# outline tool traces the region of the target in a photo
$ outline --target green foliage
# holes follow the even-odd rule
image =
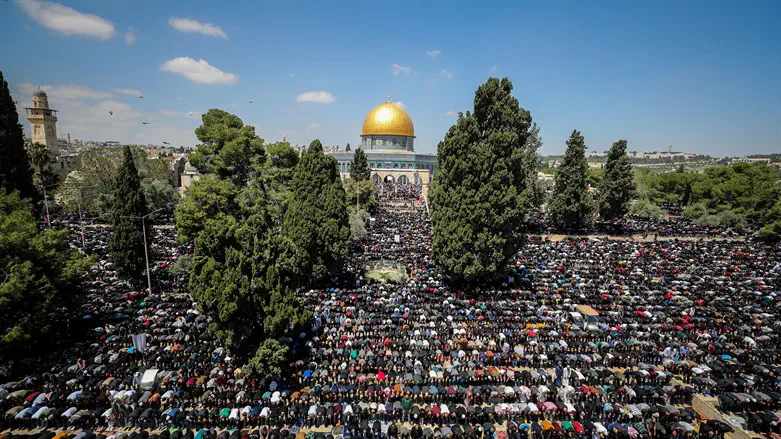
[[[589,185],[587,180],[588,166],[585,155],[586,147],[583,136],[575,129],[567,142],[567,149],[562,163],[557,170],[553,195],[548,207],[552,224],[561,231],[576,232],[590,229],[593,224],[594,202],[588,190]]]
[[[289,348],[273,339],[266,339],[263,343],[257,350],[245,369],[248,374],[263,380],[279,379],[284,369],[287,359]]]
[[[351,151],[351,147],[350,143],[347,143],[345,149],[346,152],[350,152]]]
[[[773,243],[781,242],[781,220],[766,224],[757,232],[757,238],[761,240]]]
[[[353,161],[351,165],[350,173],[350,177],[355,180],[360,181],[366,181],[370,180],[371,172],[366,154],[361,147],[355,149]]]
[[[18,191],[9,194],[0,189],[0,326],[5,329],[0,337],[0,358],[2,362],[36,353],[61,336],[64,328],[66,315],[62,311],[62,307],[70,304],[73,296],[77,291],[77,286],[93,261],[68,245],[65,238],[66,230],[39,231],[30,199],[20,197]]]
[[[632,200],[629,210],[630,214],[638,217],[656,220],[663,218],[665,213],[660,207],[648,200],[644,199],[638,199],[633,201]]]
[[[350,230],[344,189],[338,173],[336,159],[324,154],[321,143],[314,139],[296,168],[290,187],[292,195],[281,229],[289,258],[285,262],[285,277],[297,285],[307,285],[325,282],[340,270],[349,248]]]
[[[83,210],[93,212],[108,220],[112,218],[113,197],[114,185],[124,161],[124,148],[90,148],[79,153],[75,161],[74,167],[57,189],[55,198],[65,211],[77,211],[80,205]],[[172,212],[178,197],[176,190],[170,183],[167,165],[163,160],[149,158],[145,150],[136,146],[130,146],[134,162],[145,194],[152,210],[164,207],[166,212]]]
[[[271,166],[277,168],[293,169],[297,165],[300,159],[298,152],[292,148],[289,142],[278,142],[268,145],[266,148],[266,152]]]
[[[438,167],[430,192],[433,227],[433,252],[436,262],[454,283],[469,283],[495,279],[503,275],[510,257],[516,253],[523,242],[523,233],[531,217],[538,211],[543,193],[538,183],[537,174],[540,164],[535,151],[541,143],[536,130],[532,125],[529,112],[520,107],[517,99],[512,96],[512,83],[507,79],[491,78],[476,90],[474,102],[474,113],[460,114],[458,119],[438,145]]]
[[[121,274],[129,279],[137,286],[143,285],[143,274],[146,269],[144,239],[141,217],[148,213],[145,197],[141,190],[140,181],[130,148],[124,147],[124,162],[117,175],[113,195],[114,205],[112,209],[113,215],[112,223],[114,232],[109,242],[109,248],[111,260]],[[147,218],[147,240],[152,226]]]
[[[180,199],[177,191],[168,181],[164,181],[151,179],[141,181],[141,187],[148,205],[148,211],[156,211],[160,209],[167,212],[171,211]]]
[[[238,185],[243,185],[251,178],[262,172],[266,159],[263,142],[255,133],[255,128],[249,125],[245,126],[239,117],[219,109],[211,109],[202,116],[202,125],[196,129],[196,135],[202,143],[189,158],[190,163],[202,174],[212,173],[222,178],[231,180]]]
[[[781,171],[770,166],[745,163],[738,163],[727,166],[711,166],[706,168],[702,174],[687,172],[677,172],[654,175],[638,175],[638,185],[647,187],[647,197],[652,201],[678,203],[688,207],[684,210],[684,216],[702,224],[720,225],[741,230],[752,224],[761,229],[769,225],[759,236],[772,238],[773,223],[781,218],[781,205],[776,207],[781,196]]]
[[[204,144],[198,147],[196,165],[205,174],[188,188],[183,201],[176,209],[177,230],[181,238],[195,241],[195,251],[189,263],[190,280],[188,289],[203,311],[212,317],[210,329],[239,361],[250,361],[247,371],[252,375],[262,377],[279,375],[284,368],[287,349],[276,341],[299,332],[307,326],[311,318],[281,273],[293,256],[287,252],[289,243],[280,232],[279,225],[287,207],[290,191],[289,186],[294,173],[306,159],[297,164],[298,154],[286,143],[271,144],[267,155],[262,148],[263,141],[254,135],[254,128],[243,124],[238,117],[219,110],[211,110],[196,132]],[[240,158],[232,154],[238,147],[247,154]]]
[[[358,181],[352,178],[345,181],[346,197],[348,208],[355,209],[359,204],[361,209],[365,209],[371,212],[375,211],[378,208],[379,204],[377,193],[377,188],[371,180],[364,180]]]
[[[707,204],[703,202],[699,202],[685,208],[683,212],[683,216],[688,219],[697,220],[705,217],[709,214],[709,210]]]
[[[699,174],[674,172],[654,175],[647,175],[646,179],[649,190],[648,191],[651,200],[657,203],[664,202],[672,203],[687,206],[693,202],[693,188],[695,184],[700,178]]]
[[[176,207],[176,227],[179,235],[188,240],[194,239],[204,226],[206,219],[211,218],[216,218],[222,214],[231,215],[235,213],[237,208],[235,198],[239,189],[229,180],[225,180],[213,175],[204,175],[189,186],[183,201]]]
[[[590,188],[599,188],[603,181],[605,176],[605,169],[601,167],[593,167],[589,166],[586,177],[588,184]]]
[[[182,276],[189,275],[192,259],[191,255],[183,254],[176,258],[176,260],[171,264],[167,266],[169,272],[174,276]]]
[[[365,225],[368,217],[368,212],[365,210],[356,211],[352,209],[349,214],[349,221],[351,233],[351,237],[353,241],[359,241],[365,239],[368,235]]]
[[[634,196],[635,185],[631,161],[626,153],[627,145],[627,140],[619,140],[613,144],[608,153],[607,161],[604,170],[605,174],[599,186],[600,190],[600,214],[602,218],[610,219],[623,217],[629,211],[630,203]]]
[[[9,91],[8,86],[0,70],[0,191],[4,190],[8,192],[18,190],[22,198],[39,199],[39,195],[33,184],[33,174],[24,145],[23,127],[19,122],[17,110]]]

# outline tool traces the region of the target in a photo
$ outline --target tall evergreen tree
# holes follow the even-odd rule
[[[5,189],[8,193],[18,190],[22,198],[31,198],[36,200],[40,197],[33,184],[33,174],[24,145],[23,127],[19,122],[17,110],[9,91],[8,86],[0,70],[0,190]]]
[[[351,150],[351,146],[349,142],[346,145],[345,151],[348,152],[352,151]]]
[[[577,232],[589,229],[593,225],[594,203],[592,197],[588,190],[588,163],[585,156],[586,148],[584,138],[579,131],[574,130],[567,142],[567,149],[562,164],[558,167],[555,177],[555,185],[553,194],[548,207],[551,222],[560,231]]]
[[[189,291],[202,310],[213,318],[210,329],[239,361],[250,360],[249,373],[258,378],[275,378],[288,363],[287,347],[279,343],[278,339],[300,333],[308,327],[310,316],[288,284],[283,282],[278,265],[286,260],[279,229],[279,215],[286,203],[289,183],[299,158],[297,153],[285,142],[269,145],[264,153],[261,139],[254,135],[254,128],[245,125],[236,116],[214,109],[211,116],[204,119],[203,125],[196,130],[204,144],[198,147],[199,160],[206,174],[189,188],[176,213],[178,232],[182,238],[195,241],[195,248],[190,267]],[[234,169],[246,169],[245,176],[238,178],[227,170],[221,149],[218,145],[249,145],[245,155],[231,155]]]
[[[365,153],[362,148],[356,148],[353,160],[350,171],[350,177],[358,181],[364,181],[370,179],[371,172],[369,166],[367,157]]]
[[[288,248],[287,261],[284,265],[287,278],[298,285],[306,285],[325,282],[339,271],[346,256],[350,245],[350,229],[344,189],[338,172],[336,159],[325,154],[319,140],[314,140],[297,166],[291,184],[292,197],[282,224],[282,234]]]
[[[529,141],[532,118],[511,94],[513,84],[507,79],[491,78],[476,90],[474,102],[474,113],[461,114],[438,147],[438,167],[430,193],[433,225],[433,252],[436,261],[455,283],[466,283],[496,279],[506,271],[508,260],[516,253],[523,242],[523,233],[530,219],[530,215],[539,205],[541,195],[536,181],[539,164],[535,150],[538,144]]]
[[[634,196],[635,189],[634,176],[631,161],[626,152],[627,146],[627,140],[619,140],[613,144],[608,153],[607,161],[605,167],[605,174],[600,185],[600,214],[602,218],[609,219],[623,217],[629,211],[630,203]]]
[[[140,180],[130,147],[126,146],[123,151],[124,155],[123,165],[118,171],[113,194],[113,224],[114,232],[109,244],[110,257],[115,266],[119,269],[120,273],[128,278],[137,286],[143,285],[143,273],[146,268],[143,230],[141,217],[147,214],[147,204],[141,188]],[[147,240],[149,243],[149,234],[151,227],[147,219]]]

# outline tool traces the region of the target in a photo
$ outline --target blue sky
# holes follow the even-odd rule
[[[781,151],[781,2],[520,2],[305,2],[67,1],[13,0],[0,3],[0,65],[19,104],[28,105],[33,85],[45,86],[54,107],[61,110],[58,132],[78,138],[193,145],[200,112],[219,107],[238,115],[269,142],[285,137],[300,145],[318,137],[327,145],[357,144],[364,115],[391,91],[393,101],[401,101],[415,122],[417,151],[433,152],[459,111],[471,110],[475,88],[490,76],[509,77],[515,86],[514,94],[541,127],[545,153],[561,153],[572,128],[584,133],[589,150],[606,150],[616,139],[627,138],[631,150],[673,149],[725,155]]]

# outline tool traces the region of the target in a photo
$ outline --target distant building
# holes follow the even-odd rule
[[[643,159],[662,159],[676,157],[683,157],[686,159],[690,159],[696,157],[697,153],[687,152],[678,152],[670,150],[671,151],[662,151],[644,152],[632,151],[627,154],[632,158]]]
[[[762,164],[768,165],[772,162],[770,158],[761,158],[747,157],[743,157],[733,158],[729,161],[733,164],[736,163],[741,163]]]
[[[427,194],[427,188],[436,169],[437,155],[416,153],[414,149],[415,132],[413,123],[407,112],[398,105],[390,102],[390,97],[387,102],[379,105],[370,111],[363,122],[360,147],[366,154],[371,170],[372,178],[375,183],[386,181],[403,184],[416,183],[423,185],[423,193]],[[353,151],[333,150],[326,152],[338,161],[339,171],[343,179],[348,179],[354,155]]]
[[[184,193],[191,184],[199,179],[200,179],[201,175],[196,168],[191,165],[189,161],[187,161],[184,166],[184,169],[182,173],[179,177],[180,184],[179,189],[181,194],[184,195]]]
[[[27,120],[29,121],[31,132],[31,142],[42,144],[47,148],[49,155],[49,160],[48,169],[52,172],[59,174],[66,174],[72,166],[75,159],[75,155],[68,152],[70,146],[66,140],[57,138],[56,124],[58,119],[57,115],[58,111],[50,108],[47,95],[42,89],[36,88],[33,93],[32,100],[32,107],[25,107]]]
[[[57,110],[51,109],[49,107],[47,94],[41,89],[36,87],[32,97],[32,107],[26,107],[26,116],[30,124],[33,143],[39,143],[46,146],[50,154],[55,157],[59,156],[59,150],[56,132]]]

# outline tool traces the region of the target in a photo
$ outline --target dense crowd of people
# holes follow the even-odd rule
[[[724,226],[708,224],[701,224],[686,218],[675,216],[658,219],[658,220],[628,215],[620,219],[596,221],[595,232],[600,234],[619,235],[640,235],[657,237],[662,236],[710,238],[734,238],[741,235],[737,230]]]
[[[781,407],[781,345],[778,294],[781,290],[781,248],[749,242],[716,240],[639,242],[581,238],[553,241],[533,236],[513,261],[510,275],[502,282],[470,291],[450,287],[432,260],[430,220],[418,186],[384,184],[380,187],[381,207],[367,225],[368,234],[349,258],[344,269],[358,276],[353,283],[301,292],[301,299],[314,314],[307,355],[276,381],[265,382],[250,378],[208,332],[209,317],[201,313],[186,291],[186,277],[170,267],[179,265],[193,249],[177,244],[173,228],[155,227],[153,292],[135,290],[116,276],[107,254],[108,228],[88,227],[85,243],[99,260],[91,270],[80,315],[74,319],[74,328],[87,328],[87,339],[41,361],[41,367],[0,385],[0,404],[4,427],[82,428],[86,433],[74,439],[136,439],[387,438],[528,438],[721,437],[733,427],[716,420],[705,421],[690,407],[695,394],[717,397],[720,410],[743,418],[745,428],[764,433],[781,433],[777,412]],[[359,275],[379,261],[404,272],[405,280],[394,284]],[[74,246],[82,246],[79,222],[66,217],[58,224],[71,228]],[[119,427],[138,427],[156,432],[113,433]],[[48,430],[41,439],[70,439]],[[90,432],[97,427],[108,431],[102,437]]]

